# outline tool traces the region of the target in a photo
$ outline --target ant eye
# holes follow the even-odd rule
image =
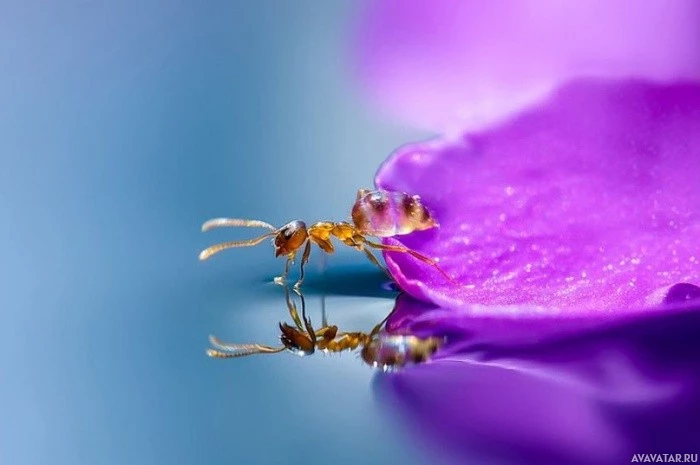
[[[298,230],[298,226],[296,221],[293,221],[283,226],[281,230],[283,237],[288,239],[292,237],[294,233]]]

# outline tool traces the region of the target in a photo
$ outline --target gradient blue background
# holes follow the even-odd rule
[[[231,252],[201,264],[196,258],[200,249],[216,241],[242,236],[250,231],[199,232],[202,221],[213,216],[256,217],[277,224],[293,219],[345,219],[357,188],[370,185],[377,165],[395,148],[422,135],[382,122],[362,99],[353,79],[347,53],[355,10],[342,1],[87,1],[41,2],[2,0],[0,4],[0,206],[2,210],[0,287],[0,464],[431,463],[426,452],[410,442],[401,425],[394,424],[372,395],[373,372],[352,355],[300,358],[286,354],[229,361],[209,360],[204,353],[210,332],[232,341],[275,343],[277,322],[286,317],[281,289],[268,282],[282,267],[268,246]],[[349,251],[329,258],[327,280],[319,275],[319,253],[312,260],[308,302],[311,316],[319,321],[319,296],[326,291],[330,320],[349,329],[368,329],[391,309],[393,294],[381,290],[382,278],[362,256]]]

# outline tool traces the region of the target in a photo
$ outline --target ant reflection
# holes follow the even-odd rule
[[[295,290],[301,301],[301,318],[288,287],[285,285],[285,298],[288,310],[294,324],[293,326],[283,322],[279,322],[281,346],[274,347],[260,344],[237,344],[224,342],[214,336],[210,336],[209,340],[213,348],[207,349],[207,355],[214,358],[235,358],[258,354],[271,354],[288,351],[301,356],[313,354],[317,350],[325,352],[335,352],[352,351],[360,348],[360,355],[364,362],[371,366],[380,368],[385,371],[411,364],[426,362],[442,345],[443,339],[435,337],[421,338],[411,335],[397,335],[389,334],[382,330],[389,316],[385,318],[369,332],[347,332],[339,331],[337,326],[328,324],[324,304],[322,310],[322,327],[315,329],[306,314],[304,294]]]

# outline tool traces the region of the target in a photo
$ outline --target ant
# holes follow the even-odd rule
[[[281,346],[275,347],[258,344],[235,344],[223,342],[214,336],[208,337],[213,348],[207,349],[207,356],[214,358],[235,358],[258,354],[278,353],[286,350],[301,356],[313,354],[316,350],[339,353],[345,351],[352,351],[361,346],[360,355],[364,362],[376,368],[380,367],[385,371],[404,366],[408,363],[424,363],[437,351],[444,341],[436,337],[421,338],[410,335],[392,335],[381,331],[389,316],[376,325],[369,333],[361,332],[340,332],[338,327],[327,323],[325,311],[325,299],[322,309],[322,327],[314,330],[311,320],[306,315],[306,308],[303,294],[295,289],[301,300],[302,312],[301,318],[289,291],[289,287],[285,285],[285,300],[294,325],[279,322]]]
[[[291,265],[299,251],[303,248],[299,278],[294,287],[298,290],[304,279],[304,266],[309,260],[312,242],[316,244],[326,253],[333,253],[335,249],[331,239],[333,237],[348,246],[365,253],[369,260],[391,277],[388,271],[379,261],[368,247],[385,251],[407,253],[435,268],[450,281],[454,282],[452,278],[430,258],[406,247],[397,245],[389,245],[369,240],[367,235],[382,238],[408,234],[440,226],[423,203],[419,196],[400,192],[359,189],[351,212],[352,222],[333,222],[325,221],[317,222],[308,227],[303,221],[297,220],[292,221],[279,228],[260,220],[223,218],[210,219],[202,225],[202,232],[221,227],[256,227],[265,228],[272,231],[250,240],[223,242],[207,248],[200,253],[199,260],[205,260],[217,253],[230,248],[254,246],[269,238],[273,238],[276,258],[283,255],[287,258],[283,274],[274,280],[279,284],[285,282]]]

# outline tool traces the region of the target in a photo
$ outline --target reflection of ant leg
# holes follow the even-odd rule
[[[317,330],[315,330],[315,337],[323,339],[326,341],[330,341],[336,338],[338,330],[337,326],[328,324],[326,309],[326,296],[325,290],[321,297],[321,310],[322,320],[321,327]]]
[[[285,350],[284,346],[279,348],[274,348],[269,346],[257,344],[234,344],[226,343],[213,336],[210,336],[210,343],[217,349],[208,349],[207,353],[210,357],[217,358],[233,358],[246,356],[256,354],[273,353],[277,353]]]
[[[305,300],[303,294],[297,290],[294,291],[299,295],[301,301],[302,307],[302,319],[303,319],[306,331],[311,340],[315,344],[316,342],[316,334],[313,328],[310,318],[306,315],[306,311]]]
[[[312,338],[314,331],[310,319],[306,316],[305,301],[303,294],[299,291],[295,289],[295,293],[300,297],[302,309],[302,314],[300,319],[297,308],[291,295],[288,286],[284,286],[285,290],[285,298],[289,313],[297,328],[302,332],[307,331]],[[302,319],[304,323],[302,325]]]
[[[295,283],[294,288],[298,290],[302,283],[305,275],[304,268],[305,265],[309,260],[311,248],[311,241],[307,240],[304,248],[300,265],[300,276],[297,282]]]
[[[289,287],[284,285],[285,293],[285,298],[288,310],[290,315],[296,326],[300,331],[304,330],[295,304],[293,300],[289,291]]]
[[[328,324],[326,310],[326,296],[325,292],[324,292],[321,299],[322,323],[323,328],[328,326]]]
[[[446,273],[441,267],[439,267],[436,261],[428,257],[408,248],[404,246],[388,245],[380,243],[376,243],[365,239],[364,243],[371,247],[382,250],[396,252],[407,253],[415,258],[424,262],[430,265],[436,269],[448,279],[449,281],[454,282],[453,278]]]
[[[375,326],[369,334],[370,339],[372,339],[377,336],[389,318],[393,313],[393,309],[386,317]]]

